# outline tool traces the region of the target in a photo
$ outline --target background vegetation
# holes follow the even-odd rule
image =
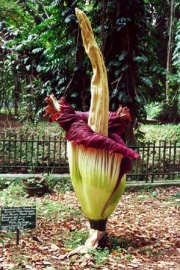
[[[180,24],[178,20],[180,13],[179,2],[175,0],[157,0],[153,1],[145,0],[88,0],[56,0],[52,1],[46,0],[28,0],[10,1],[0,0],[0,109],[4,109],[22,119],[29,119],[37,122],[45,106],[44,99],[48,94],[53,93],[59,98],[63,95],[77,110],[88,110],[90,100],[90,82],[92,74],[91,66],[83,47],[80,32],[75,14],[75,7],[82,9],[90,19],[98,43],[103,53],[108,74],[110,94],[110,104],[111,110],[116,110],[119,104],[126,105],[131,109],[132,121],[132,126],[138,128],[138,122],[144,122],[148,116],[163,122],[178,122],[180,118],[179,104],[180,94]],[[133,135],[128,139],[133,141]]]

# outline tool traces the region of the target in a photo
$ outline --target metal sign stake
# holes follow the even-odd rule
[[[19,245],[19,240],[20,230],[18,228],[16,231],[16,245]]]

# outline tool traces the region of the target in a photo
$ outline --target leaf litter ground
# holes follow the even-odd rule
[[[116,210],[110,217],[107,225],[108,241],[106,249],[91,250],[86,254],[76,254],[72,257],[66,258],[64,256],[67,252],[85,243],[88,236],[89,225],[87,219],[83,216],[78,202],[73,191],[69,190],[63,193],[56,189],[42,197],[34,197],[26,198],[25,194],[19,190],[14,193],[12,191],[0,197],[0,205],[13,206],[34,205],[37,207],[37,224],[36,228],[28,231],[20,231],[20,240],[19,245],[16,245],[16,233],[12,232],[0,232],[0,270],[13,269],[45,269],[49,270],[60,269],[66,269],[70,270],[77,269],[101,269],[105,270],[112,269],[121,269],[156,270],[160,269],[171,270],[176,270],[180,269],[180,234],[179,217],[180,187],[171,187],[166,189],[160,188],[154,188],[144,189],[134,193],[126,192],[120,202]]]

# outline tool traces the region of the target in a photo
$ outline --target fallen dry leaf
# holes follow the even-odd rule
[[[179,202],[174,195],[180,191],[179,187],[171,187],[165,189],[157,188],[141,192],[126,193],[123,197],[114,213],[110,217],[107,224],[107,231],[109,238],[106,249],[84,254],[74,254],[70,259],[66,255],[74,246],[83,245],[86,239],[82,240],[82,236],[87,233],[89,229],[89,225],[87,220],[82,213],[74,193],[69,191],[63,194],[57,191],[37,199],[39,204],[47,203],[47,199],[51,204],[59,202],[59,206],[62,210],[58,217],[51,213],[44,216],[41,210],[41,215],[37,216],[37,228],[29,231],[22,231],[20,235],[20,244],[16,246],[15,236],[10,236],[5,232],[0,232],[0,260],[0,264],[3,270],[16,269],[26,269],[35,270],[47,269],[52,270],[57,269],[78,270],[105,269],[117,270],[121,269],[156,270],[180,270],[180,240],[179,219],[180,213]],[[69,214],[73,210],[75,214]],[[70,208],[69,213],[67,206]]]

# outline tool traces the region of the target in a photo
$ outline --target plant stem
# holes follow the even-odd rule
[[[105,220],[89,220],[91,229],[102,231],[106,231],[106,227],[107,219]]]

